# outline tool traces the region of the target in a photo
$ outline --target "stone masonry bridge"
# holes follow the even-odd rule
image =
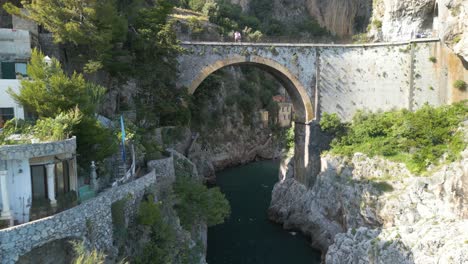
[[[284,44],[197,42],[181,42],[182,47],[187,51],[178,56],[179,72],[178,87],[186,87],[192,95],[204,79],[214,72],[225,67],[235,65],[250,65],[261,68],[270,73],[283,85],[292,99],[295,110],[296,135],[295,142],[295,178],[308,186],[314,185],[315,176],[320,170],[320,157],[314,139],[315,123],[323,112],[336,113],[344,120],[350,120],[357,110],[387,110],[398,108],[416,109],[426,103],[433,105],[440,105],[452,102],[455,95],[450,83],[447,66],[442,57],[440,39],[418,39],[405,42],[389,43],[340,45],[328,44]]]

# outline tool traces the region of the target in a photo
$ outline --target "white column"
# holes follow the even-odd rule
[[[69,169],[70,188],[71,192],[72,191],[78,192],[78,187],[76,163],[76,157],[72,158],[74,159],[68,161]]]
[[[47,173],[47,181],[48,197],[52,206],[54,206],[58,203],[57,202],[55,198],[55,164],[48,164],[46,165]]]
[[[10,210],[9,191],[8,193],[7,182],[7,175],[8,171],[2,170],[0,172],[0,184],[1,188],[2,202],[3,208],[1,214],[1,218],[7,219],[11,219],[12,215]]]

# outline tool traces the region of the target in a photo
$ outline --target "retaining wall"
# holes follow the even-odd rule
[[[55,215],[35,221],[6,229],[0,230],[0,263],[5,264],[12,264],[16,262],[18,258],[36,248],[53,241],[61,239],[74,239],[83,240],[99,250],[111,255],[116,253],[116,249],[113,248],[113,227],[111,211],[111,205],[115,202],[125,198],[127,199],[125,211],[127,219],[134,216],[141,200],[147,188],[157,183],[161,177],[175,177],[174,172],[173,158],[171,157],[152,162],[151,161],[152,171],[146,175],[133,181],[123,185],[114,187],[99,194],[96,198],[87,201],[73,208]]]

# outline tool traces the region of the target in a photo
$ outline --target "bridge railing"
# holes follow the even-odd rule
[[[397,41],[377,42],[363,43],[355,42],[350,38],[344,39],[325,37],[297,36],[263,36],[259,38],[249,38],[248,36],[242,37],[242,42],[249,43],[282,43],[287,44],[291,43],[300,44],[322,44],[326,43],[329,44],[346,45],[350,44],[361,45],[377,44],[382,43],[395,43],[418,42],[426,42],[437,41],[440,39],[436,37],[425,35],[423,36],[416,36],[409,39],[405,41]],[[179,40],[183,42],[220,42],[231,43],[235,42],[233,37],[229,36],[216,35],[198,34],[192,34],[189,36],[179,36]]]
[[[264,36],[257,38],[246,36],[242,36],[242,42],[257,43],[321,43],[330,43],[332,42],[338,44],[349,44],[353,41],[349,39],[333,39],[324,37],[298,36]],[[179,41],[204,42],[235,42],[233,36],[214,35],[200,34],[192,34],[189,36],[179,36]]]

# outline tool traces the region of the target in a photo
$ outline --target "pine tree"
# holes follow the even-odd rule
[[[126,36],[126,20],[117,12],[115,0],[28,0],[22,2],[23,6],[27,12],[21,13],[19,8],[10,3],[6,3],[4,7],[8,12],[17,15],[25,16],[41,25],[54,34],[55,41],[60,43],[69,42],[79,45],[91,45],[103,48],[114,42],[123,41]]]
[[[21,82],[21,88],[18,95],[11,90],[7,91],[17,102],[30,111],[36,114],[40,117],[49,117],[53,118],[63,112],[68,111],[76,106],[86,115],[91,116],[95,113],[98,103],[101,97],[105,92],[105,88],[86,81],[82,75],[74,72],[70,77],[64,73],[59,62],[54,57],[49,66],[44,60],[44,53],[33,49],[31,60],[27,67],[29,79],[23,79]]]

